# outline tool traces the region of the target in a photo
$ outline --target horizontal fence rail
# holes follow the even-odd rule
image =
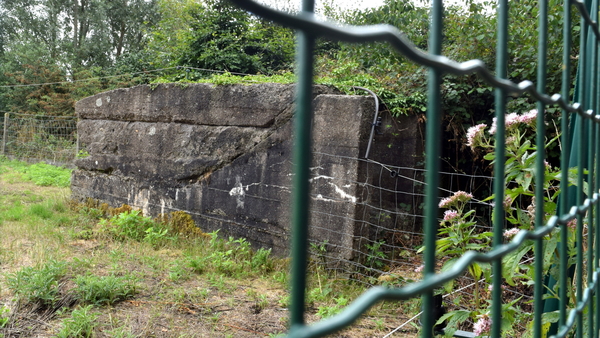
[[[598,1],[565,1],[564,6],[562,93],[549,94],[545,93],[548,1],[539,1],[537,80],[515,83],[507,79],[508,0],[497,1],[497,19],[496,70],[492,73],[481,60],[474,60],[458,63],[441,55],[443,4],[441,0],[432,0],[430,14],[429,53],[421,52],[395,27],[387,25],[356,27],[341,26],[317,20],[314,14],[314,0],[304,0],[301,12],[294,14],[283,13],[248,0],[230,0],[239,6],[257,15],[298,31],[297,68],[298,76],[294,158],[294,179],[292,204],[292,295],[289,337],[320,337],[340,330],[351,324],[369,309],[382,300],[404,300],[421,296],[423,305],[421,337],[432,337],[436,319],[434,315],[434,290],[461,276],[477,263],[491,263],[492,285],[491,328],[486,335],[500,338],[503,315],[503,259],[516,252],[528,241],[534,241],[535,278],[533,323],[528,330],[533,337],[597,336],[600,315],[599,278],[600,237],[596,228],[600,221],[598,206],[600,133],[598,57]],[[308,244],[307,237],[309,206],[308,188],[311,140],[311,93],[313,70],[314,41],[318,37],[357,43],[387,41],[400,53],[414,62],[429,68],[428,89],[424,231],[424,267],[422,280],[397,288],[376,286],[365,292],[339,314],[315,324],[307,325],[304,318]],[[469,251],[456,260],[452,266],[442,272],[436,271],[436,250],[439,220],[439,166],[440,141],[436,139],[441,126],[440,92],[443,74],[465,75],[476,74],[495,88],[495,110],[497,129],[495,133],[494,200],[492,244],[490,251]],[[545,109],[551,105],[562,108],[561,137],[561,154],[560,193],[557,215],[544,219],[545,152],[539,151],[534,160],[535,207],[534,228],[522,230],[506,243],[504,238],[506,211],[501,207],[505,201],[505,179],[506,133],[506,100],[508,95],[528,94],[537,101],[536,143],[541,150],[545,143]],[[570,68],[573,6],[580,18],[580,46],[576,84],[573,89]],[[561,271],[557,279],[544,273],[544,256],[556,257],[548,269]],[[544,292],[552,292],[559,304],[543,300]],[[569,228],[575,228],[574,237],[570,237]],[[556,313],[558,320],[547,319]],[[557,232],[556,241],[549,240]],[[572,101],[570,97],[574,88],[575,94]]]

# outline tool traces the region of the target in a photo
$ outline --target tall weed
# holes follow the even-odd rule
[[[89,305],[72,311],[71,317],[64,320],[62,328],[58,333],[56,337],[61,338],[88,338],[93,336],[93,332],[96,326],[98,325],[96,321],[100,314],[92,311],[92,305]]]
[[[74,280],[77,285],[75,291],[79,299],[89,304],[96,305],[110,305],[131,297],[136,293],[136,283],[132,278],[128,277],[105,276],[103,277],[92,275],[85,276],[79,276]]]
[[[26,267],[14,273],[8,274],[6,277],[8,288],[12,290],[16,296],[29,302],[36,303],[40,303],[44,305],[50,305],[57,301],[59,290],[59,280],[66,274],[67,266],[65,262],[51,260],[41,267]]]

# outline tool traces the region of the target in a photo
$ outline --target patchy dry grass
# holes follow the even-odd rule
[[[0,160],[0,334],[9,337],[244,337],[275,336],[286,331],[287,317],[287,259],[273,258],[266,252],[252,251],[245,240],[223,239],[214,234],[203,236],[160,235],[162,230],[154,229],[154,237],[148,240],[114,237],[106,228],[113,220],[99,220],[105,213],[95,208],[71,208],[69,188],[54,186],[39,186],[28,180],[22,172]],[[319,321],[320,315],[335,313],[342,305],[356,297],[363,290],[363,286],[331,278],[322,272],[311,276],[307,317],[308,322]],[[372,310],[351,328],[333,336],[338,337],[380,337],[418,312],[418,302],[402,304],[385,303]],[[415,337],[418,329],[409,325],[395,336]]]

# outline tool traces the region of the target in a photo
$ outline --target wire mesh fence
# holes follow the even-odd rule
[[[77,139],[77,117],[61,117],[12,113],[5,113],[0,121],[1,143],[0,154],[9,158],[30,162],[44,161],[55,165],[71,165],[78,152]]]
[[[423,195],[425,169],[393,166],[363,158],[354,158],[363,168],[363,181],[357,182],[342,178],[338,184],[345,186],[355,185],[359,187],[356,199],[351,202],[355,204],[355,214],[342,216],[333,213],[325,216],[347,218],[344,223],[354,224],[353,248],[336,248],[334,244],[328,242],[311,240],[310,247],[314,260],[321,263],[331,272],[370,285],[380,284],[384,281],[402,280],[406,275],[411,276],[422,264],[417,251],[423,244]],[[448,196],[457,191],[467,191],[475,196],[469,203],[469,207],[477,211],[477,227],[482,231],[488,231],[491,227],[491,204],[482,200],[490,196],[492,181],[490,177],[444,172],[441,175],[445,188],[440,188],[440,195]],[[331,162],[337,155],[318,153],[315,156],[317,168],[322,162]],[[343,251],[352,249],[352,259],[340,261],[339,256],[331,253]],[[319,196],[313,194],[312,199],[324,198],[347,203],[349,199],[338,196]],[[311,231],[327,230],[319,224],[311,223]],[[324,211],[312,208],[311,213]],[[341,229],[337,235],[344,236]]]

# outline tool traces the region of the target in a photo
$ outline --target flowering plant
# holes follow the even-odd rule
[[[480,230],[483,228],[478,228],[474,216],[475,210],[465,210],[468,203],[473,197],[472,194],[461,191],[457,191],[451,196],[441,200],[438,207],[447,209],[441,222],[436,243],[436,254],[445,257],[451,257],[444,263],[443,270],[451,266],[461,255],[470,250],[475,251],[479,251],[489,249],[492,233]],[[489,275],[490,266],[486,263],[480,263],[476,262],[469,266],[468,271],[471,277],[476,280],[479,280],[484,272]],[[480,307],[480,296],[479,283],[475,283],[475,306]],[[452,282],[446,287],[452,289]]]
[[[464,253],[470,250],[479,251],[489,248],[490,241],[492,233],[479,230],[474,218],[475,210],[471,210],[465,211],[465,207],[473,197],[469,192],[459,191],[444,199],[440,202],[439,207],[447,209],[441,222],[438,234],[439,238],[436,242],[436,253],[440,256],[451,258],[445,262],[444,267],[449,266]],[[483,269],[481,263],[474,264],[469,267],[469,272],[472,277],[476,279],[481,278]]]
[[[522,114],[512,113],[505,115],[505,187],[503,204],[493,206],[505,209],[506,220],[513,226],[504,233],[505,240],[510,240],[521,230],[531,230],[534,224],[536,204],[534,189],[536,173],[535,162],[538,152],[537,146],[531,140],[535,134],[536,128],[535,124],[538,113],[535,109]],[[458,257],[468,250],[481,250],[489,247],[492,232],[475,231],[474,210],[465,211],[466,202],[471,198],[470,194],[458,191],[454,196],[443,199],[440,203],[440,208],[446,208],[443,219],[440,223],[437,251],[438,255],[452,255]],[[474,322],[474,333],[478,336],[487,334],[490,328],[489,307],[481,305],[479,285],[481,263],[475,263],[468,271],[475,280],[475,298],[473,311],[457,310],[448,313],[439,320],[448,320],[449,324],[458,324],[457,318],[470,319]],[[522,247],[506,256],[503,261],[503,276],[506,283],[511,286],[515,286],[518,279],[524,284],[533,284],[533,267],[523,263],[523,258],[532,253],[534,241],[527,241]],[[494,150],[496,146],[494,136],[497,130],[497,122],[495,118],[490,127],[485,124],[479,124],[467,129],[467,145],[475,152],[484,151],[483,158],[493,163],[497,160]],[[555,184],[559,178],[559,171],[546,163],[543,174],[544,204],[544,224],[556,211],[556,201],[559,191]],[[507,320],[518,315],[525,316],[530,315],[521,311],[514,306],[519,299],[503,304],[503,312],[502,331],[511,330],[512,320]],[[554,252],[558,241],[557,228],[544,243],[546,252]],[[544,270],[549,271],[552,255],[545,255]],[[559,135],[545,142],[544,149],[556,142]],[[494,200],[494,196],[490,196],[486,201]],[[487,280],[490,274],[484,274]]]

